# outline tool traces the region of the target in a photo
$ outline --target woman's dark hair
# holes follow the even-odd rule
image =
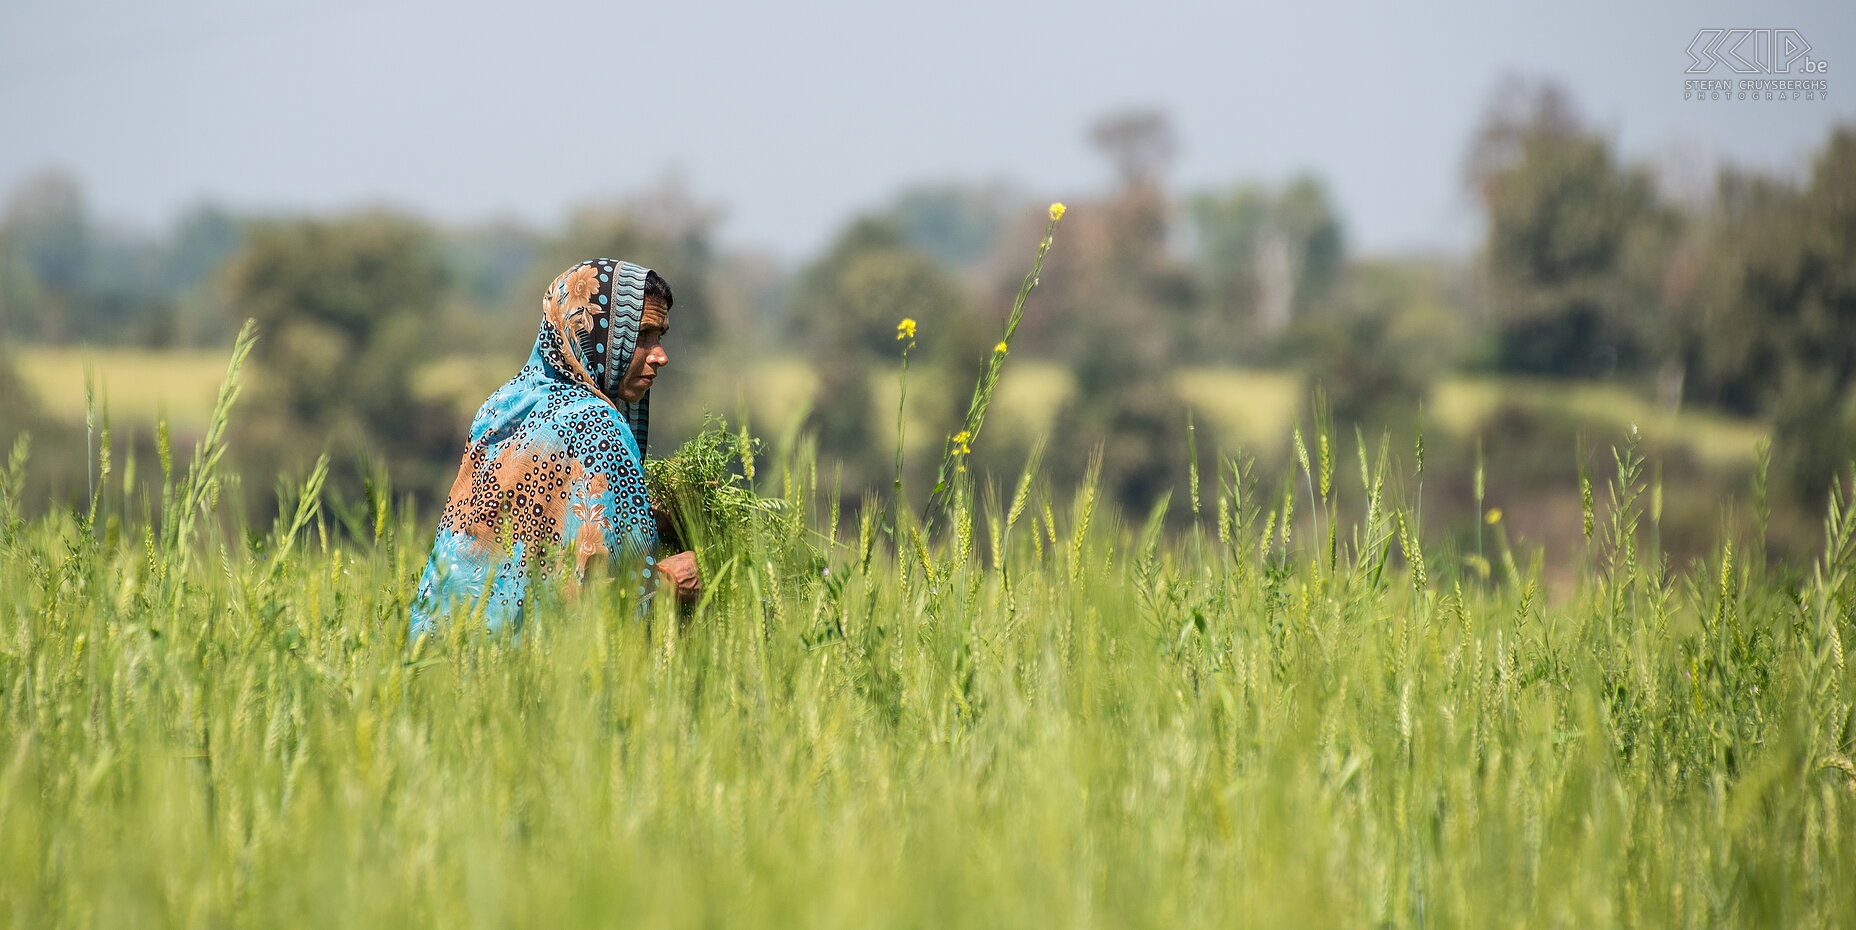
[[[647,299],[654,297],[660,299],[666,312],[673,307],[674,299],[667,283],[655,270],[647,272],[644,287],[644,294]]]

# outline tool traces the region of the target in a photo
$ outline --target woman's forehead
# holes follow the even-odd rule
[[[668,329],[667,313],[661,302],[653,297],[646,297],[640,323],[640,328],[647,328]]]

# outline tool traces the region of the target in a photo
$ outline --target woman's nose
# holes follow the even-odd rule
[[[662,367],[668,364],[668,356],[661,344],[652,348],[648,357],[656,366]]]

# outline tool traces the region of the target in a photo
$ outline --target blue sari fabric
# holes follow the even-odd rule
[[[529,584],[538,577],[560,576],[573,589],[586,577],[587,566],[604,561],[617,579],[631,579],[643,597],[649,597],[655,583],[656,523],[650,511],[642,465],[648,433],[648,395],[633,404],[618,398],[617,388],[630,365],[644,311],[644,267],[600,258],[578,264],[558,277],[544,294],[542,323],[530,358],[516,376],[492,394],[474,417],[464,457],[439,521],[436,540],[410,611],[409,635],[416,637],[436,629],[447,616],[478,615],[491,631],[519,627],[530,599]]]

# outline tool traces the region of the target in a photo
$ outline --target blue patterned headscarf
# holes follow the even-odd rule
[[[479,610],[491,630],[520,624],[528,601],[528,584],[533,576],[558,574],[577,587],[590,561],[606,560],[619,578],[632,578],[647,597],[653,586],[657,533],[646,492],[642,463],[648,436],[648,393],[635,402],[624,402],[617,391],[631,364],[646,309],[645,282],[650,270],[627,262],[599,259],[579,263],[557,277],[543,296],[543,321],[527,364],[483,404],[472,423],[468,445],[439,522],[437,537],[411,610],[410,634],[429,632],[448,613]]]

